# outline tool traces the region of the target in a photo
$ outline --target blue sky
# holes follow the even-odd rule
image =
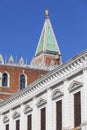
[[[30,62],[35,53],[35,52],[38,42],[42,28],[44,23],[45,17],[44,11],[47,9],[49,10],[50,19],[56,36],[62,55],[63,61],[64,62],[66,61],[87,48],[87,0],[0,0],[0,53],[5,56],[6,54],[7,58],[12,54],[14,58],[22,56]]]

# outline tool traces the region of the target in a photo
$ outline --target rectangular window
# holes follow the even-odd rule
[[[44,109],[41,109],[41,130],[46,130],[46,108],[42,108]]]
[[[16,130],[20,130],[20,120],[16,120]]]
[[[62,100],[61,100],[57,102],[56,103],[56,130],[61,130],[62,128]]]
[[[6,130],[9,130],[9,124],[6,125]]]
[[[78,93],[74,94],[74,125],[75,127],[80,126],[81,122],[81,95],[79,91]]]
[[[28,115],[30,116],[27,116],[27,130],[32,130],[32,115]]]

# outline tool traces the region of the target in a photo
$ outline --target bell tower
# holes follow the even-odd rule
[[[51,69],[56,67],[62,63],[60,50],[55,36],[52,26],[50,21],[49,14],[48,10],[45,10],[45,16],[46,16],[44,24],[40,37],[37,48],[35,54],[34,58],[33,58],[31,63],[32,65],[37,67],[40,68],[44,68],[42,69],[46,68],[50,69],[51,67]]]

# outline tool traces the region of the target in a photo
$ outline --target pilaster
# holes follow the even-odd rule
[[[3,130],[4,130],[4,126],[5,127],[3,123],[3,115],[0,115],[0,129]]]
[[[53,125],[52,121],[53,123],[52,118],[53,113],[52,110],[52,104],[51,93],[51,89],[50,89],[48,90],[47,91],[47,98],[46,111],[46,130],[53,130],[53,129],[52,123]]]
[[[10,118],[9,123],[9,129],[14,130],[15,130],[15,126],[13,125],[15,125],[14,120],[12,117],[12,112],[14,111],[10,110],[9,115],[9,120]]]
[[[36,104],[37,103],[36,96],[33,100],[33,104],[32,109],[33,107],[32,116],[32,130],[40,130],[39,127],[38,122],[39,124],[39,117]]]
[[[64,79],[64,86],[63,84],[64,92],[64,93],[62,105],[62,122],[63,120],[62,125],[62,130],[69,130],[70,128],[70,122],[71,118],[69,118],[73,115],[70,115],[70,99],[68,87],[69,87],[67,78],[65,81]]]
[[[81,96],[81,126],[82,130],[86,130],[87,128],[87,67],[85,67],[85,69],[83,71],[83,86]]]
[[[21,105],[20,112],[21,116],[20,123],[20,130],[27,130],[27,119],[25,114],[24,113],[24,105]]]

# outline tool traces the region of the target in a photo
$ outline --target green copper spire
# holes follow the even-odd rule
[[[59,53],[60,55],[60,52],[56,38],[54,32],[50,21],[49,16],[48,10],[46,10],[45,13],[46,17],[44,25],[42,31],[39,41],[36,51],[35,56],[36,56],[41,53],[46,52],[50,53],[49,52]]]

